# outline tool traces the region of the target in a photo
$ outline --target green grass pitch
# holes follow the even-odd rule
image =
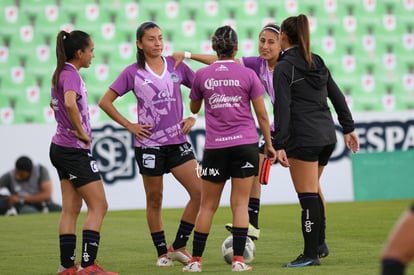
[[[380,252],[391,229],[401,213],[407,209],[412,200],[392,200],[384,201],[341,203],[328,203],[327,220],[327,240],[331,253],[327,258],[321,259],[321,266],[292,269],[283,268],[282,264],[294,259],[302,250],[303,245],[300,228],[300,209],[298,204],[274,205],[263,205],[260,214],[261,236],[256,243],[256,257],[252,264],[254,274],[286,274],[290,275],[323,274],[335,275],[350,274],[379,274],[379,260]],[[55,274],[59,263],[58,236],[59,214],[42,214],[0,217],[0,273],[4,275],[28,274],[35,275],[40,274],[44,275]],[[101,240],[98,257],[99,263],[107,270],[117,272],[122,275],[149,274],[180,274],[182,265],[177,263],[172,267],[155,267],[156,255],[147,226],[144,210],[129,210],[127,211],[110,211],[105,218],[101,234]],[[231,267],[224,262],[221,253],[221,244],[229,234],[224,228],[224,224],[231,221],[231,213],[229,207],[221,207],[216,214],[203,259],[203,273],[212,274],[230,274]],[[164,209],[163,216],[168,245],[173,241],[182,209]],[[85,216],[83,212],[79,218],[78,233],[77,262],[80,260],[81,225]],[[414,274],[414,264],[407,269],[407,274]],[[187,247],[191,254],[192,235]]]

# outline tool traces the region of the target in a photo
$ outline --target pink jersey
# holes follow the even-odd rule
[[[161,75],[155,74],[147,65],[145,70],[139,69],[137,63],[127,66],[110,86],[120,97],[132,90],[137,100],[138,124],[152,124],[151,132],[153,132],[149,138],[142,140],[135,139],[135,147],[153,147],[167,145],[180,144],[187,141],[187,136],[181,133],[181,124],[178,123],[183,119],[183,103],[180,85],[182,84],[190,88],[194,77],[194,73],[185,63],[181,63],[174,71],[173,67],[176,62],[170,57],[162,57],[166,65]]]
[[[69,118],[65,107],[64,94],[68,91],[75,91],[77,95],[76,103],[80,113],[80,119],[82,127],[87,134],[91,137],[91,130],[89,114],[87,93],[85,84],[78,71],[72,64],[66,63],[59,77],[59,89],[52,87],[51,92],[51,100],[54,112],[55,119],[57,123],[57,128],[55,134],[52,139],[53,143],[60,146],[73,148],[86,149],[90,149],[90,147],[80,140],[72,133],[68,130],[75,130]]]
[[[263,95],[265,92],[263,86],[254,71],[239,64],[233,61],[217,61],[212,64],[197,71],[194,80],[190,95],[191,100],[204,100],[205,109],[206,131],[205,149],[223,148],[246,144],[250,144],[258,142],[258,136],[256,128],[256,124],[252,114],[251,105],[251,100]]]

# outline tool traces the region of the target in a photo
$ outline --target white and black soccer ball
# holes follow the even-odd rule
[[[232,264],[233,250],[233,236],[231,235],[226,238],[222,244],[222,254],[224,259],[226,263],[231,264]],[[246,243],[243,255],[245,263],[249,263],[253,261],[255,257],[256,252],[256,248],[254,243],[248,236],[246,239]]]

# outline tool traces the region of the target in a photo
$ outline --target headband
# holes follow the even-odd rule
[[[276,28],[272,26],[267,26],[262,29],[264,30],[271,30],[277,33],[278,34],[280,34],[280,30],[279,30]]]

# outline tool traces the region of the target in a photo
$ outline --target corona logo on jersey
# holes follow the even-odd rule
[[[214,90],[216,86],[217,87],[240,87],[240,81],[236,79],[218,79],[210,78],[205,80],[204,87],[208,90]]]
[[[115,128],[110,125],[106,125],[101,128],[97,128],[93,130],[93,140],[92,153],[97,162],[103,181],[108,184],[112,184],[119,179],[135,179],[136,167],[134,157],[134,150],[133,137],[131,133],[125,129]]]

